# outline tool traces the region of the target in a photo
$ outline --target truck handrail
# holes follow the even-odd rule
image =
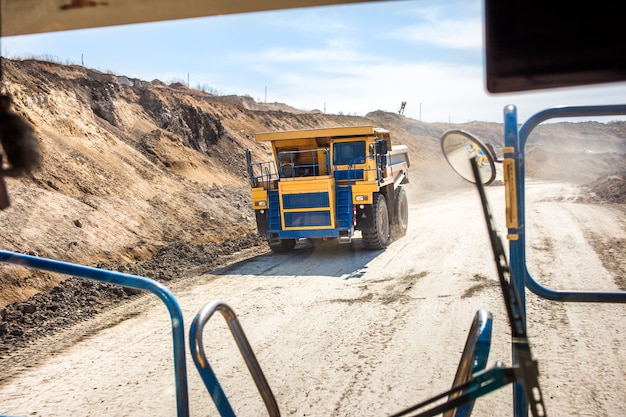
[[[250,180],[252,187],[256,187],[260,185],[260,184],[264,184],[266,189],[268,189],[271,182],[274,179],[278,176],[272,169],[273,163],[272,161],[267,161],[263,162],[250,162],[248,169],[250,177]],[[255,172],[259,172],[258,174]]]
[[[270,168],[266,166],[262,169],[264,169],[264,178],[266,179],[264,184],[264,188],[268,190],[270,189],[271,179],[272,179],[272,175],[269,169]]]

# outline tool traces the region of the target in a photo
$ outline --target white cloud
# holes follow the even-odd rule
[[[440,64],[409,64],[379,63],[370,65],[351,65],[342,67],[341,76],[327,77],[322,72],[296,73],[284,73],[277,77],[273,89],[275,95],[280,95],[280,101],[306,109],[319,108],[320,103],[326,102],[328,111],[363,115],[367,112],[377,110],[396,111],[402,101],[408,101],[407,109],[414,109],[406,115],[420,119],[419,108],[422,103],[422,119],[433,121],[446,121],[456,112],[458,118],[467,113],[462,111],[463,101],[456,98],[481,93],[480,68],[456,66],[448,66]],[[455,97],[453,101],[449,97]]]
[[[447,48],[460,49],[482,49],[482,22],[481,3],[477,1],[456,0],[447,0],[445,1],[426,1],[412,2],[410,7],[405,12],[406,16],[399,21],[408,22],[389,33],[390,37],[397,40],[423,43]]]
[[[482,47],[482,30],[479,22],[472,20],[449,20],[441,22],[429,22],[400,28],[391,32],[390,36],[396,39],[414,42],[420,42],[448,48],[461,49],[471,49],[480,50]]]
[[[279,101],[306,110],[325,108],[328,113],[338,113],[364,115],[371,111],[380,110],[396,112],[403,100],[407,102],[405,116],[428,122],[442,122],[463,123],[476,120],[502,123],[504,106],[514,103],[518,110],[518,121],[523,122],[535,113],[550,107],[564,105],[619,104],[626,95],[626,83],[606,86],[500,95],[489,95],[484,88],[483,67],[438,64],[408,64],[381,63],[374,65],[343,65],[341,76],[328,77],[324,72],[282,72],[270,85],[269,101]]]
[[[363,54],[351,47],[351,42],[336,39],[323,48],[311,48],[307,49],[301,48],[275,47],[266,49],[254,54],[237,54],[236,58],[242,61],[253,63],[263,63],[264,65],[279,64],[283,64],[287,62],[316,64],[323,63],[329,67],[335,67],[339,64],[373,60],[372,56]]]
[[[308,33],[320,33],[339,32],[349,30],[349,25],[344,18],[334,12],[336,8],[330,7],[318,7],[320,8],[308,9],[287,10],[262,14],[258,16],[264,18],[260,21],[263,25],[275,28],[286,28],[297,32]]]

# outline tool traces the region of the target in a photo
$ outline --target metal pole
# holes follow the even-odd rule
[[[517,127],[517,113],[515,105],[509,105],[504,108],[504,138],[505,146],[515,148],[512,157],[515,158],[515,189],[517,205],[518,223],[517,231],[509,231],[509,235],[514,234],[510,232],[523,235],[524,223],[524,209],[523,162],[520,153],[519,139]],[[525,272],[525,247],[523,238],[509,240],[509,248],[510,266],[512,277],[514,284],[518,291],[520,299],[520,313],[526,327],[525,288],[524,282]],[[513,384],[513,409],[515,417],[528,417],[528,404],[525,397],[523,383],[519,381]],[[517,366],[517,359],[513,353],[513,366]]]

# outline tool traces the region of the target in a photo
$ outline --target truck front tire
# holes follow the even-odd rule
[[[389,244],[390,238],[390,228],[387,204],[384,195],[380,194],[375,194],[373,206],[374,224],[372,229],[362,230],[363,245],[367,249],[383,249]]]

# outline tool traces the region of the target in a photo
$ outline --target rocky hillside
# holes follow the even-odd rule
[[[2,249],[88,265],[112,268],[164,280],[194,271],[207,270],[220,255],[265,243],[257,235],[249,200],[244,151],[250,147],[256,160],[268,160],[268,150],[261,144],[255,143],[253,135],[259,132],[353,125],[373,125],[389,129],[395,142],[409,145],[411,160],[411,198],[418,198],[443,187],[463,184],[447,167],[440,151],[439,138],[447,128],[461,128],[477,134],[483,139],[501,145],[502,125],[494,123],[471,123],[457,126],[423,123],[395,114],[376,111],[360,117],[304,112],[279,103],[257,103],[249,97],[219,97],[178,84],[166,85],[158,80],[146,81],[96,71],[80,66],[67,66],[44,61],[3,59],[3,89],[14,97],[14,110],[34,126],[43,159],[41,167],[28,178],[7,179],[12,205],[0,213],[0,245]],[[0,307],[50,290],[67,277],[28,270],[20,267],[0,265]],[[548,137],[547,143],[555,144],[577,127],[562,125],[560,131]],[[559,149],[548,147],[541,150],[544,160],[555,159]],[[624,124],[617,124],[610,127],[624,137]]]

